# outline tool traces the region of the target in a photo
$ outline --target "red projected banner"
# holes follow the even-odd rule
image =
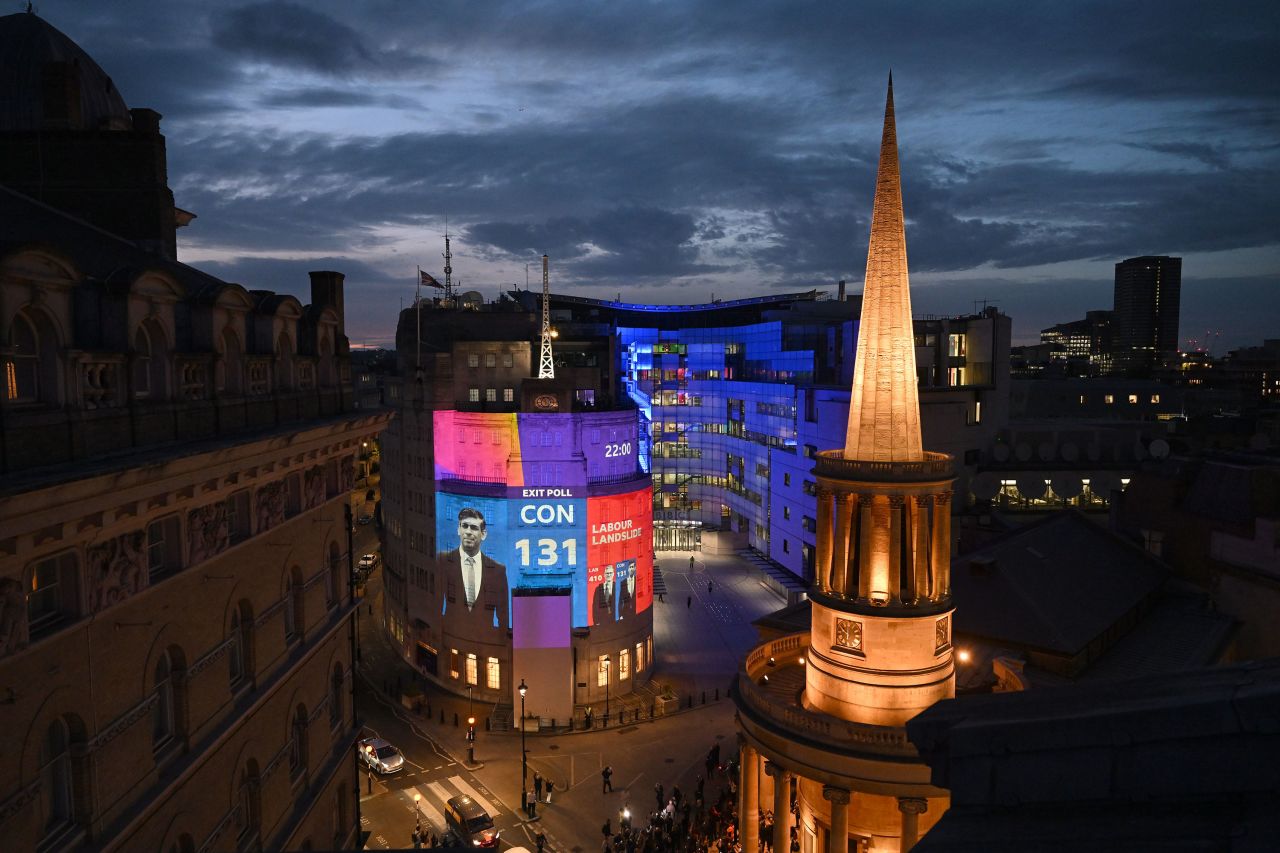
[[[588,624],[593,626],[626,619],[646,610],[652,605],[653,565],[652,530],[652,499],[649,489],[617,495],[589,497],[587,501],[588,530],[587,551],[588,570],[587,577]]]

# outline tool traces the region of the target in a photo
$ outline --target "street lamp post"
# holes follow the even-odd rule
[[[468,745],[468,764],[475,765],[475,741],[476,737],[475,726],[475,718],[472,716],[467,718],[469,727],[467,735]]]
[[[610,713],[610,700],[611,662],[611,657],[607,654],[604,658],[604,663],[606,679],[606,703],[605,726],[607,727],[609,723]]]
[[[421,821],[422,815],[420,805],[422,797],[420,793],[415,792],[413,798],[415,806],[415,826],[417,834],[420,835],[422,830]]]
[[[522,801],[527,788],[527,753],[525,747],[525,698],[527,690],[527,686],[522,678],[517,688],[521,698],[521,716],[520,720],[522,763],[522,774],[521,793]]]

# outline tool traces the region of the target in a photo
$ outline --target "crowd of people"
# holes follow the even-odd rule
[[[607,818],[602,827],[602,853],[693,853],[700,850],[709,853],[742,853],[738,833],[737,799],[738,771],[736,757],[722,764],[720,760],[720,746],[716,742],[708,752],[704,764],[705,773],[698,775],[691,791],[687,793],[674,783],[668,790],[661,782],[654,785],[654,808],[644,819],[633,813],[631,804],[625,804],[616,816],[616,828],[613,817]]]

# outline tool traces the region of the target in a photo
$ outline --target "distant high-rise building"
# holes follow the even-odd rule
[[[1113,334],[1116,369],[1130,375],[1139,375],[1149,372],[1162,353],[1177,352],[1181,273],[1182,259],[1168,256],[1141,256],[1116,263],[1114,297]]]

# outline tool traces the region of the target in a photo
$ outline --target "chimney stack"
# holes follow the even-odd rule
[[[309,275],[311,284],[311,305],[318,309],[327,307],[335,310],[338,318],[338,341],[345,341],[344,281],[345,277],[343,273],[334,271],[310,271]]]
[[[846,295],[846,283],[843,279],[838,281],[838,301],[842,302],[845,301]]]

